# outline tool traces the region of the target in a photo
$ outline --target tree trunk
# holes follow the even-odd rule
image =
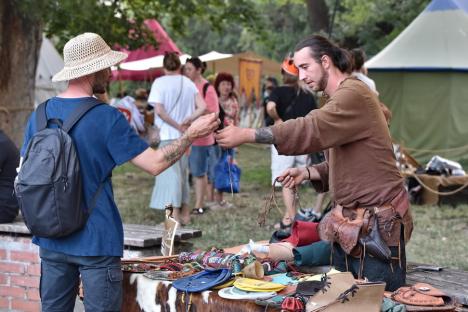
[[[22,143],[22,138],[24,129],[28,118],[34,107],[35,81],[36,69],[39,57],[40,48],[42,43],[42,24],[40,20],[28,17],[25,13],[20,13],[13,0],[2,0],[0,3],[0,60],[1,64],[0,69],[0,128],[4,130],[19,147]]]
[[[321,32],[328,33],[329,29],[329,11],[325,0],[305,0],[306,4],[307,4],[308,16],[309,25],[311,29],[312,33]]]

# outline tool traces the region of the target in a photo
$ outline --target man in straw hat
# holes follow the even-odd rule
[[[295,49],[294,62],[299,70],[299,78],[315,91],[323,91],[328,97],[325,104],[319,109],[311,111],[306,117],[290,120],[268,128],[252,129],[228,127],[220,131],[215,137],[222,147],[231,147],[250,142],[274,144],[280,154],[297,155],[326,150],[326,161],[314,166],[288,169],[279,177],[285,187],[293,187],[307,179],[312,181],[318,191],[331,191],[335,208],[320,221],[319,232],[321,238],[333,242],[333,263],[339,270],[350,271],[357,277],[366,277],[371,281],[385,281],[387,290],[394,290],[405,284],[406,269],[405,258],[405,243],[409,240],[412,229],[412,221],[407,193],[404,186],[404,182],[396,166],[390,134],[377,95],[373,92],[361,81],[350,75],[350,61],[348,53],[321,36],[311,36],[298,43]],[[379,233],[381,237],[380,242],[373,242],[381,248],[373,250],[372,255],[364,238],[375,238]],[[378,250],[386,252],[378,254]]]
[[[73,311],[80,275],[84,286],[84,304],[87,311],[120,311],[122,298],[122,274],[120,266],[120,259],[123,254],[123,235],[122,222],[114,200],[110,176],[113,168],[128,161],[155,176],[170,166],[182,156],[193,140],[211,133],[218,127],[219,123],[216,114],[205,115],[194,121],[181,137],[170,145],[154,150],[141,140],[118,110],[108,105],[97,105],[82,117],[69,133],[75,145],[81,168],[83,195],[87,203],[95,196],[95,206],[84,228],[59,239],[33,238],[33,242],[40,246],[41,266],[41,282],[40,291],[43,311]],[[46,112],[47,118],[64,121],[74,110],[87,101],[95,93],[102,93],[111,75],[110,67],[126,59],[126,54],[112,50],[99,35],[92,33],[84,33],[70,40],[64,47],[64,68],[53,77],[53,81],[69,81],[68,87],[63,93],[47,101]],[[36,131],[36,119],[34,111],[28,122],[21,154],[23,157],[29,140]]]

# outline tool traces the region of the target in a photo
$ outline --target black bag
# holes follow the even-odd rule
[[[359,239],[360,242],[372,256],[384,261],[391,261],[391,251],[387,245],[383,240],[380,235],[377,215],[374,215],[374,219],[372,229],[370,233],[366,236]]]
[[[94,207],[95,201],[103,185],[101,183],[90,205],[85,205],[87,210],[82,209],[82,203],[84,199],[82,195],[82,185],[79,161],[72,139],[68,133],[84,114],[96,106],[103,104],[94,98],[82,104],[64,123],[58,119],[47,119],[46,112],[47,101],[43,103],[36,109],[36,124],[37,130],[30,140],[25,153],[15,184],[15,191],[25,223],[32,234],[39,237],[54,238],[66,236],[82,228],[85,224]],[[58,128],[46,128],[50,124],[57,124]]]

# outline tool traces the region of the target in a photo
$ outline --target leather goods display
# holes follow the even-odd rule
[[[442,291],[426,283],[418,283],[409,287],[402,287],[395,291],[391,296],[392,299],[398,302],[405,304],[407,308],[407,311],[455,311],[455,303],[453,299]]]
[[[282,303],[285,297],[284,295],[277,295],[273,297],[268,299],[256,300],[255,301],[256,304],[259,305],[268,307],[281,308]]]
[[[219,296],[226,299],[250,300],[261,299],[267,299],[276,296],[276,292],[272,291],[266,292],[251,291],[247,291],[241,290],[235,287],[230,287],[222,289],[218,292]]]
[[[343,216],[343,206],[337,205],[334,209],[323,218],[319,225],[319,235],[322,240],[338,243],[347,254],[352,254],[353,249],[356,247],[361,229],[363,225],[366,210],[362,208],[357,208],[355,216],[353,219]]]
[[[323,275],[322,279],[319,281],[305,281],[298,283],[296,290],[296,293],[300,295],[307,296],[312,296],[316,294],[318,292],[325,287],[325,283],[327,280],[326,275]]]
[[[279,243],[274,243],[269,245],[269,247],[268,258],[274,261],[279,261],[283,260],[289,262],[289,261],[293,261],[294,257],[293,252],[293,248],[294,248],[292,244],[288,242],[281,242]]]
[[[239,278],[234,282],[234,286],[239,289],[247,291],[268,292],[272,292],[270,291],[276,292],[280,291],[286,287],[285,285],[258,280],[254,279],[246,278]]]
[[[379,225],[377,216],[374,216],[373,220],[374,219],[371,232],[366,236],[360,238],[359,241],[368,253],[379,259],[386,261],[391,261],[391,253],[390,249],[380,236]]]
[[[185,292],[200,292],[211,288],[224,283],[230,279],[232,275],[232,271],[229,269],[217,269],[215,270],[205,270],[191,276],[179,279],[173,282],[172,286],[178,290]]]
[[[316,311],[337,312],[341,311],[354,312],[371,311],[379,312],[382,301],[385,287],[385,282],[359,282],[355,281],[351,273],[347,272],[343,272],[329,276],[326,276],[323,282],[324,288],[322,289],[313,296],[309,297],[306,307],[306,311]]]
[[[304,311],[306,303],[304,298],[303,298],[299,296],[289,296],[285,298],[284,299],[281,306],[282,310],[282,311],[293,312],[300,312]]]
[[[246,266],[244,268],[242,271],[244,274],[244,276],[248,278],[261,279],[264,277],[264,269],[262,265],[259,261],[255,261]]]

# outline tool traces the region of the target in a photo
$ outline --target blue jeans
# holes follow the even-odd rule
[[[390,291],[394,291],[400,287],[405,286],[406,282],[406,256],[405,243],[403,238],[404,229],[401,225],[400,242],[400,251],[398,247],[389,247],[393,258],[390,262],[386,262],[370,255],[366,252],[362,275],[372,282],[381,281],[386,282],[385,290]],[[335,243],[333,246],[333,264],[337,270],[344,272],[345,271],[351,271],[357,279],[361,264],[360,259],[347,255],[341,247],[341,246]],[[396,257],[400,257],[400,261],[393,259]]]
[[[123,276],[120,263],[120,257],[106,256],[73,256],[40,248],[41,266],[40,293],[42,305],[42,311],[48,311],[55,312],[62,311],[66,312],[73,311],[79,285],[79,277],[81,273],[84,293],[84,305],[86,311],[120,311],[122,302],[122,282]]]

